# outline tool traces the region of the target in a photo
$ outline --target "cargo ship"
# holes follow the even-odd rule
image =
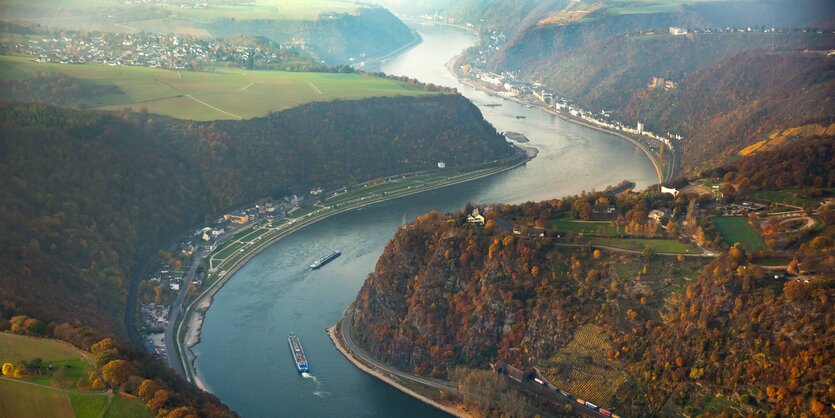
[[[297,369],[300,373],[307,372],[309,371],[309,366],[301,345],[300,341],[298,337],[295,333],[290,333],[288,339],[289,345],[295,361]]]
[[[312,264],[310,266],[311,269],[317,269],[323,266],[341,255],[341,252],[335,250],[326,256],[321,258],[322,259],[317,260]]]

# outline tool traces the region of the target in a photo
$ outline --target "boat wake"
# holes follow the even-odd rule
[[[303,378],[312,380],[316,385],[316,389],[313,393],[313,395],[318,397],[323,398],[331,393],[321,390],[321,382],[314,376],[304,371],[301,375]]]

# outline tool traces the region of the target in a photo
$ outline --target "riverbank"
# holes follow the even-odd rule
[[[345,346],[342,341],[339,331],[339,323],[327,329],[327,333],[337,350],[356,367],[368,374],[384,382],[406,394],[429,405],[456,417],[463,418],[469,418],[476,416],[461,406],[453,406],[442,404],[419,393],[407,387],[394,379],[367,365],[355,357]]]
[[[620,132],[604,128],[564,114],[550,109],[544,106],[534,105],[523,101],[513,97],[499,96],[504,99],[526,106],[533,106],[551,115],[556,116],[565,121],[579,125],[621,138],[631,143],[640,149],[650,161],[656,173],[659,184],[663,183],[666,179],[661,166],[656,157],[641,143],[627,136]],[[446,64],[447,68],[456,79],[463,84],[477,90],[490,94],[498,96],[497,92],[492,91],[481,86],[467,78],[460,75],[455,69],[461,56],[460,55],[455,57]]]
[[[217,280],[200,294],[186,307],[183,318],[177,327],[174,347],[185,372],[185,378],[202,389],[211,392],[210,388],[201,379],[195,368],[196,354],[190,349],[200,342],[200,334],[205,314],[210,308],[216,294],[241,267],[272,244],[304,228],[335,215],[371,205],[433,190],[473,181],[511,170],[525,164],[537,155],[536,148],[516,146],[520,155],[504,165],[497,166],[490,170],[474,176],[455,179],[425,187],[414,187],[369,199],[363,200],[359,203],[341,205],[339,208],[330,208],[320,212],[315,212],[296,219],[280,233],[269,239],[260,241],[255,245],[247,248],[246,254],[229,266],[223,266],[226,270],[220,272]],[[484,168],[471,171],[478,172]]]
[[[413,40],[408,43],[380,57],[372,58],[368,60],[364,69],[377,69],[388,60],[395,56],[399,55],[421,44],[423,40],[417,31],[412,29]]]

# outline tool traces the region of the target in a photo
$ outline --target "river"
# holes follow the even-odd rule
[[[564,121],[539,110],[494,97],[460,84],[444,67],[447,61],[477,41],[474,34],[444,26],[416,26],[424,42],[381,66],[388,74],[405,75],[427,82],[454,87],[480,107],[486,119],[501,131],[524,132],[539,151],[538,157],[518,169],[473,182],[390,201],[331,217],[277,242],[242,267],[217,294],[205,318],[200,343],[192,349],[197,355],[196,370],[210,390],[244,417],[429,417],[446,415],[406,395],[355,368],[333,347],[325,330],[338,321],[359,290],[387,242],[404,218],[409,220],[430,210],[446,212],[464,208],[467,202],[518,202],[543,200],[594,189],[599,190],[628,178],[643,188],[657,181],[652,166],[638,148],[616,137]],[[289,332],[298,333],[309,359],[313,378],[302,378],[295,370],[286,340]],[[332,249],[340,249],[343,255],[320,270],[312,271],[306,266]],[[489,103],[502,103],[501,107],[483,107]]]

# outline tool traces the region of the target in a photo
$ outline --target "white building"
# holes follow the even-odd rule
[[[687,29],[675,27],[669,27],[669,33],[675,36],[679,36],[688,34],[687,33]]]
[[[673,188],[669,188],[662,186],[661,187],[661,192],[663,193],[667,193],[672,194],[675,198],[679,193],[679,191]]]
[[[437,163],[437,167],[440,169],[444,169],[446,166],[445,162],[441,161],[440,161]]]
[[[644,124],[641,122],[637,122],[637,124],[636,128],[639,133],[644,133]]]

